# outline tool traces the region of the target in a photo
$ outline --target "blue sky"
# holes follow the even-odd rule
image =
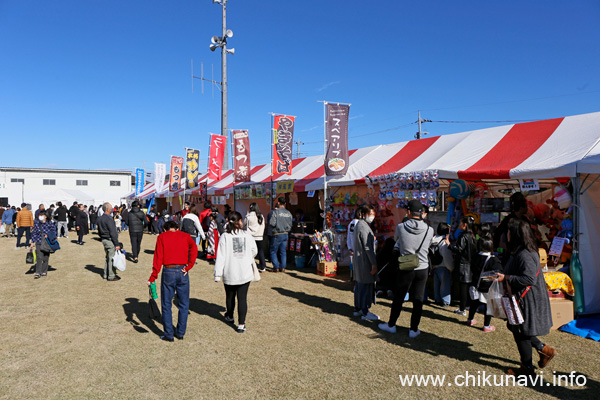
[[[254,1],[228,0],[228,27],[235,33],[229,44],[237,52],[228,58],[229,98],[229,128],[250,130],[253,165],[270,162],[270,112],[296,115],[296,137],[307,144],[301,147],[302,156],[322,154],[323,100],[351,103],[350,149],[413,139],[418,108],[423,117],[435,121],[481,121],[534,120],[600,111],[600,2],[596,0],[558,1],[378,1],[352,0]],[[220,133],[220,92],[206,85],[202,96],[198,80],[191,89],[190,64],[193,58],[197,76],[202,62],[208,79],[214,66],[214,80],[220,80],[220,53],[209,51],[210,37],[221,33],[221,7],[208,0],[184,0],[173,2],[150,0],[64,0],[58,1],[0,0],[0,134],[3,138],[2,166],[110,169],[152,168],[153,162],[168,162],[170,154],[183,155],[184,147],[200,147],[202,160],[207,158],[209,132]],[[433,136],[494,126],[500,123],[428,123],[424,127]]]

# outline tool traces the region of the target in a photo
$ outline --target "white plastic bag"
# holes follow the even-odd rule
[[[506,319],[506,314],[504,310],[502,302],[502,298],[504,295],[504,288],[498,280],[494,280],[486,296],[487,300],[487,314],[497,318]]]
[[[1,224],[0,227],[0,234],[4,234],[6,231],[6,229],[5,224]]]
[[[125,255],[121,250],[117,250],[114,255],[113,258],[113,266],[120,271],[125,271],[126,267],[126,259]]]

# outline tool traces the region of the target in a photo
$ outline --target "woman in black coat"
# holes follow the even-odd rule
[[[80,204],[76,214],[75,221],[76,230],[78,235],[78,240],[76,244],[83,245],[83,236],[89,234],[88,216],[84,209],[84,205]]]
[[[458,272],[460,285],[460,302],[459,309],[455,310],[455,313],[466,316],[466,306],[469,298],[468,291],[473,279],[473,274],[471,264],[475,262],[477,253],[477,247],[475,237],[473,233],[473,225],[474,221],[473,217],[469,217],[463,216],[460,221],[458,228],[462,233],[456,242],[450,245],[451,250],[455,256],[455,269]]]
[[[508,325],[508,329],[512,332],[520,354],[521,364],[519,368],[509,369],[508,373],[512,375],[534,375],[532,356],[532,348],[536,349],[540,357],[538,364],[543,369],[556,354],[556,350],[541,342],[537,337],[548,334],[552,325],[551,309],[546,285],[541,268],[538,251],[532,231],[528,223],[520,219],[514,219],[509,222],[507,238],[510,256],[503,274],[498,274],[498,280],[509,285],[513,294],[519,301],[523,315],[524,323],[518,326]]]

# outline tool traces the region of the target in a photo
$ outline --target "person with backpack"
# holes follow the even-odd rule
[[[466,316],[466,308],[469,297],[468,291],[473,279],[473,273],[471,265],[475,260],[477,253],[476,241],[473,232],[474,219],[470,216],[463,216],[460,221],[458,228],[462,232],[457,241],[449,246],[455,257],[455,264],[458,268],[458,274],[460,285],[460,300],[459,309],[455,310],[454,313]]]
[[[449,239],[450,227],[447,223],[439,223],[437,229],[437,235],[433,238],[430,250],[430,259],[433,270],[434,284],[434,299],[437,304],[443,307],[448,307],[451,302],[451,291],[452,287],[451,280],[451,275],[454,268],[454,264],[453,255],[449,247],[450,243]]]
[[[138,264],[138,258],[140,250],[145,224],[146,226],[146,217],[144,213],[140,208],[140,202],[136,200],[132,203],[132,207],[127,216],[127,224],[129,227],[129,233],[131,245],[131,257],[133,257],[133,262]]]
[[[243,221],[241,214],[235,211],[230,211],[228,219],[228,223],[218,245],[218,254],[214,269],[214,282],[223,281],[226,294],[226,303],[225,322],[234,323],[234,312],[236,296],[238,303],[238,323],[236,331],[243,334],[246,330],[247,295],[250,284],[254,276],[252,264],[258,251],[256,242],[250,233],[242,229]]]
[[[217,259],[217,253],[219,246],[219,239],[221,235],[225,232],[226,222],[225,218],[219,214],[217,206],[211,206],[211,210],[209,227],[207,237],[207,254],[206,258],[211,261]]]
[[[203,229],[200,222],[197,210],[195,205],[191,205],[188,213],[186,213],[181,222],[181,231],[189,234],[198,246],[200,243],[200,239],[204,240],[206,237]]]
[[[487,314],[487,294],[492,282],[492,279],[485,279],[485,274],[498,273],[502,271],[502,266],[500,260],[492,254],[493,248],[493,240],[488,228],[488,232],[483,234],[480,238],[477,245],[479,252],[476,258],[476,262],[472,266],[474,286],[470,288],[471,298],[469,304],[469,310],[467,324],[469,326],[475,326],[477,322],[474,318],[479,307],[483,305],[484,322],[483,331],[487,333],[495,331],[495,327],[491,323],[492,316]]]
[[[409,338],[416,338],[420,333],[419,326],[422,314],[423,301],[429,270],[429,250],[434,234],[433,229],[422,219],[424,207],[418,200],[411,200],[408,204],[408,220],[398,225],[396,231],[397,239],[394,249],[393,261],[397,260],[398,267],[394,292],[394,297],[388,323],[378,324],[381,330],[391,333],[396,333],[396,322],[400,315],[405,297],[411,288],[413,306],[410,325]]]

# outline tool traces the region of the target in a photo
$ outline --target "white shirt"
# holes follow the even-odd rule
[[[239,229],[235,234],[231,233],[225,233],[220,236],[216,260],[214,270],[215,281],[223,279],[224,284],[231,285],[240,285],[252,281],[253,277],[253,270],[252,265],[254,258],[258,252],[256,242],[252,236],[246,231]]]
[[[348,226],[347,233],[347,246],[349,250],[353,252],[354,250],[354,229],[359,220],[357,219],[353,219]]]

